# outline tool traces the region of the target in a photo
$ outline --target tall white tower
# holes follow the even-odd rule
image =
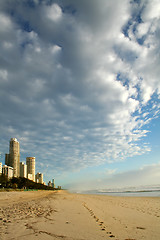
[[[20,177],[28,178],[27,177],[27,166],[24,162],[20,162]]]
[[[39,183],[43,184],[43,173],[37,173],[36,176],[36,182]]]
[[[11,138],[10,143],[9,151],[9,155],[8,156],[6,155],[7,166],[8,165],[10,166],[13,167],[13,176],[15,177],[19,177],[20,175],[20,147],[19,143],[16,138]]]
[[[32,174],[32,179],[35,183],[35,157],[28,157],[26,158],[27,172],[27,176],[31,174]]]

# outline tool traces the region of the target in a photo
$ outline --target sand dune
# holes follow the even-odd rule
[[[40,191],[36,192],[0,192],[0,239],[12,240],[45,239],[88,240],[114,239],[115,240],[160,240],[160,198],[132,197],[117,197],[93,195],[71,194],[64,191],[55,192],[45,191]]]

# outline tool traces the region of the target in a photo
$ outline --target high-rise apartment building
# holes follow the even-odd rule
[[[32,178],[31,180],[35,182],[35,157],[28,157],[26,158],[27,172],[27,178],[28,176],[28,175],[31,176],[30,174],[32,174]]]
[[[8,179],[13,177],[13,173],[14,171],[13,167],[5,165],[3,165],[2,170],[2,174],[6,176],[7,176]]]
[[[27,166],[24,162],[20,162],[20,177],[28,178],[27,177]]]
[[[36,182],[39,183],[43,184],[43,173],[37,173],[36,176]]]
[[[33,181],[33,175],[28,173],[27,176],[28,179]]]
[[[15,177],[19,177],[20,175],[20,147],[19,143],[16,138],[11,138],[10,143],[9,150],[9,154],[6,154],[5,157],[5,163],[8,167],[9,166],[13,167],[13,176]]]
[[[50,187],[52,187],[52,182],[50,180],[48,183],[49,188]]]
[[[9,157],[10,155],[9,154],[5,154],[5,164],[9,166],[10,166],[10,161]]]
[[[55,188],[55,182],[53,178],[52,181],[52,187]]]

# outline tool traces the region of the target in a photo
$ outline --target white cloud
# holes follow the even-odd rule
[[[4,48],[9,49],[13,47],[13,44],[9,42],[4,42],[3,44]]]
[[[62,17],[62,11],[59,5],[58,4],[54,4],[48,7],[47,8],[47,17],[51,20],[56,22],[57,21]]]
[[[159,0],[153,0],[152,2],[150,1],[143,1],[147,3],[145,6],[145,8],[142,14],[142,17],[143,21],[148,21],[156,18],[160,18],[160,4]]]
[[[98,190],[102,189],[105,190],[109,190],[113,189],[116,190],[120,190],[120,188],[128,188],[126,189],[131,191],[132,187],[137,187],[137,189],[143,190],[148,187],[149,190],[153,185],[159,183],[160,171],[160,164],[158,163],[156,164],[149,165],[147,166],[143,166],[143,168],[127,171],[123,172],[119,172],[114,169],[108,169],[107,174],[107,178],[106,176],[106,172],[101,172],[101,177],[97,179],[93,179],[92,176],[88,176],[86,181],[86,176],[84,175],[83,181],[82,179],[78,179],[74,184],[70,184],[66,185],[67,188],[73,190],[77,190],[81,191],[86,190]]]
[[[52,45],[54,46],[50,47],[50,49],[53,54],[59,52],[61,49],[62,48],[56,45]]]
[[[2,13],[0,13],[0,18],[1,26],[0,31],[1,33],[5,32],[9,32],[7,31],[11,30],[12,26],[12,23],[9,17],[6,15]]]
[[[116,174],[114,173],[118,170],[116,169],[106,169],[106,175],[111,175]]]
[[[144,35],[147,34],[147,33],[149,30],[150,25],[147,21],[146,23],[142,23],[138,25],[137,30],[137,37],[140,38]]]
[[[4,69],[0,69],[0,79],[6,81],[8,78],[8,74],[7,70]]]

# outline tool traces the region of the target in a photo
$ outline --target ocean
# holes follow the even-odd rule
[[[120,188],[104,189],[81,191],[76,191],[77,193],[88,194],[104,195],[117,196],[137,197],[160,197],[160,185],[154,185],[150,186],[144,186],[136,187]]]
[[[138,192],[134,192],[130,191],[132,192],[108,192],[98,193],[96,194],[103,195],[117,196],[121,196],[134,197],[160,197],[160,191],[152,191]]]

